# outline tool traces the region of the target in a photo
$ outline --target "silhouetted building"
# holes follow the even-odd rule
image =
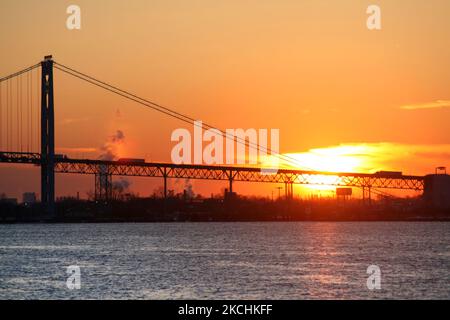
[[[231,192],[227,189],[225,189],[224,192],[224,200],[228,201],[233,200],[237,198],[237,193],[235,192]]]
[[[22,202],[26,205],[32,204],[36,203],[36,194],[33,192],[25,192],[24,194],[23,192]]]
[[[3,203],[12,205],[16,205],[18,204],[18,200],[15,198],[2,198],[0,201]]]
[[[352,188],[344,187],[340,187],[336,188],[336,195],[337,199],[341,200],[346,200],[351,197],[352,193]]]
[[[425,201],[430,205],[436,208],[445,209],[450,209],[450,175],[444,174],[433,174],[425,176],[425,180],[424,197]]]

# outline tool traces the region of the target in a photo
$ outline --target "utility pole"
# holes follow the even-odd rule
[[[278,189],[278,199],[281,199],[281,190],[284,188],[280,186],[275,188]]]

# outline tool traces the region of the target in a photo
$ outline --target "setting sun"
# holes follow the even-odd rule
[[[325,148],[312,149],[308,152],[300,153],[286,154],[291,158],[295,159],[301,167],[310,170],[332,172],[352,172],[363,171],[365,167],[364,158],[368,151],[367,147],[362,145],[358,146],[340,146]]]

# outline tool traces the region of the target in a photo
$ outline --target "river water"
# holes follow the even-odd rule
[[[263,222],[259,223],[166,223],[74,224],[30,224],[0,225],[0,299],[391,299],[395,298],[450,299],[450,222]],[[369,290],[367,283],[369,264],[380,267],[380,289]],[[80,271],[79,283],[80,289],[68,289],[67,282],[67,266],[78,266]],[[368,284],[376,283],[376,278],[373,274]]]

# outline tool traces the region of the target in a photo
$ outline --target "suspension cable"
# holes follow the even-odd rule
[[[196,121],[194,118],[185,115],[168,108],[149,100],[140,97],[136,95],[100,80],[99,80],[79,71],[61,64],[57,62],[53,62],[57,65],[72,71],[72,73],[66,72],[70,74],[76,73],[93,81],[102,84],[102,88],[109,90],[117,94],[114,90],[118,91],[126,95],[128,95],[134,98],[142,101],[151,105],[152,106],[145,105],[153,109],[183,121],[190,123]],[[286,155],[282,155],[271,150],[260,146],[256,144],[249,142],[245,139],[243,139],[234,136],[223,130],[217,128],[207,123],[202,123],[202,125],[196,125],[199,127],[209,129],[214,129],[221,132],[227,138],[232,139],[236,138],[237,142],[245,144],[248,148],[252,147],[266,152],[266,153],[270,152],[278,156],[284,160],[289,159],[292,163],[292,161],[296,162],[299,161]],[[59,68],[58,69],[62,71],[66,71]],[[133,100],[139,103],[144,104],[135,100]],[[185,119],[180,119],[180,117]],[[88,81],[84,79],[82,80]],[[93,83],[89,81],[87,82]]]
[[[9,75],[2,78],[0,78],[0,82],[6,81],[10,79],[20,75],[24,73],[32,70],[40,66],[40,63],[38,63],[34,65],[17,72]]]
[[[55,68],[61,71],[80,79],[99,87],[109,91],[140,104],[148,107],[177,119],[191,124],[192,122],[199,127],[209,129],[214,129],[224,134],[226,138],[236,140],[237,142],[246,145],[244,146],[255,148],[255,149],[265,151],[267,155],[268,152],[289,163],[298,165],[300,164],[298,160],[289,156],[280,154],[269,149],[250,142],[230,134],[224,130],[218,129],[206,123],[202,123],[202,125],[196,124],[194,118],[184,115],[166,107],[143,98],[114,86],[71,68],[54,61]],[[308,169],[312,169],[304,166],[302,166]]]
[[[80,79],[99,87],[114,93],[127,99],[131,100],[140,104],[148,107],[179,120],[191,124],[193,120],[192,118],[180,116],[173,114],[168,111],[162,110],[141,98],[136,98],[128,96],[127,93],[110,88],[100,83],[96,83],[95,80],[86,79],[81,75],[76,74],[70,71],[62,69],[57,66],[54,67],[61,71]],[[230,138],[229,134],[222,130],[216,129],[222,133],[228,138]],[[204,124],[200,125],[194,122],[194,125],[201,128],[208,127]],[[250,143],[245,140],[245,146],[252,147]],[[238,137],[232,137],[236,139],[238,143],[244,143],[244,142],[240,141]],[[215,128],[210,127],[214,130]]]

